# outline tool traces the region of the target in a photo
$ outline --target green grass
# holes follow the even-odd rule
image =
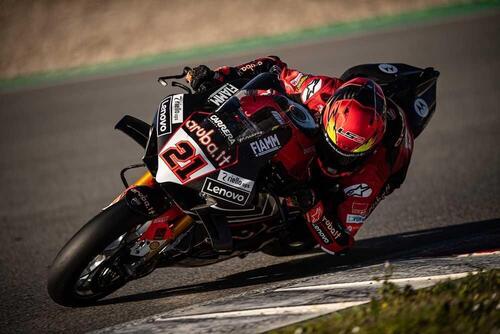
[[[320,317],[304,322],[269,332],[272,333],[291,333],[295,334],[316,333],[399,333],[458,333],[462,334],[471,333],[477,334],[484,333],[500,333],[500,270],[490,270],[458,280],[444,282],[427,289],[415,290],[408,286],[400,288],[391,283],[385,282],[378,292],[378,297],[367,304]]]

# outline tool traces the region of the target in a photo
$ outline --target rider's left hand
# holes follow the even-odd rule
[[[186,76],[186,80],[191,86],[194,90],[198,92],[202,92],[208,89],[213,83],[215,72],[205,65],[199,65],[191,70]]]

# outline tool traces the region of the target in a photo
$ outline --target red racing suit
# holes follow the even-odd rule
[[[317,179],[315,183],[328,187],[338,187],[337,195],[329,197],[328,192],[312,189],[318,195],[310,207],[304,209],[308,227],[317,242],[324,251],[330,253],[338,253],[352,246],[356,234],[366,219],[380,201],[403,182],[410,160],[413,148],[413,136],[410,130],[403,111],[395,105],[388,104],[388,126],[386,134],[390,133],[394,140],[388,140],[384,137],[383,144],[355,171],[339,172],[332,166],[325,166],[318,157],[305,173]],[[293,99],[306,105],[318,121],[328,100],[343,82],[337,78],[307,74],[290,68],[276,56],[268,56],[234,67],[221,67],[215,71],[215,80],[221,83],[239,78],[251,78],[263,72],[273,72],[278,74],[287,94]]]

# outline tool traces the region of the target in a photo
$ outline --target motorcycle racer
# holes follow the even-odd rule
[[[235,79],[244,78],[250,79],[261,73],[272,72],[277,74],[288,96],[292,99],[306,106],[312,113],[321,129],[315,144],[317,157],[308,170],[304,171],[309,181],[294,187],[293,193],[287,194],[303,211],[308,228],[321,249],[328,253],[335,254],[345,251],[353,245],[355,236],[368,216],[383,198],[401,185],[405,178],[413,148],[413,135],[405,115],[395,105],[388,103],[380,86],[372,78],[356,77],[346,81],[333,77],[308,74],[290,68],[276,56],[269,56],[233,67],[224,66],[213,71],[203,64],[195,68],[187,75],[186,79],[196,91],[201,92]],[[297,185],[297,181],[278,173],[270,182],[277,189],[284,189],[289,182]]]

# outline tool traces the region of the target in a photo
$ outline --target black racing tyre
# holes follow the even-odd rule
[[[47,290],[50,296],[56,303],[65,306],[82,306],[92,303],[116,290],[125,284],[126,280],[119,279],[108,287],[91,294],[85,295],[77,292],[76,285],[87,266],[113,242],[125,233],[130,231],[135,227],[146,222],[147,218],[133,212],[123,199],[102,211],[79,230],[66,244],[57,255],[49,270]]]

